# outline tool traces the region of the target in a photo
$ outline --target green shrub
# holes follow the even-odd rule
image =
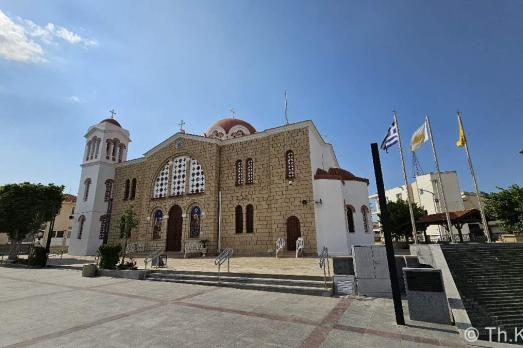
[[[33,246],[29,254],[28,259],[28,265],[33,266],[42,267],[46,266],[47,260],[46,249],[45,247],[37,246]]]
[[[100,258],[99,261],[99,267],[103,269],[115,269],[117,264],[119,260],[119,256],[122,249],[120,245],[101,245],[98,249],[97,253]]]

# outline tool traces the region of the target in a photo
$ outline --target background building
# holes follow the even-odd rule
[[[407,189],[409,190],[415,203],[429,214],[441,213],[445,213],[442,195],[437,173],[430,173],[416,176],[414,181],[407,186],[394,187],[385,191],[386,199],[394,202],[400,199],[407,201],[408,197]],[[473,205],[473,200],[469,193],[463,196],[459,186],[457,173],[454,171],[441,172],[442,182],[445,193],[448,211],[460,211],[466,209],[464,198],[466,199],[468,205]],[[427,228],[427,234],[433,242],[439,240],[446,232],[445,227],[433,225]],[[374,222],[378,222],[379,206],[377,203],[377,193],[368,197],[372,202],[371,206],[373,209],[372,214]],[[469,226],[465,225],[462,230],[465,240],[468,240],[469,230]],[[375,232],[382,233],[378,223],[375,227]],[[458,234],[457,230],[453,227],[453,234]]]
[[[65,247],[69,245],[73,221],[73,217],[75,210],[75,206],[77,197],[73,195],[68,194],[64,194],[64,199],[62,202],[61,208],[58,214],[55,219],[52,233],[51,246],[61,246]],[[45,226],[44,232],[43,242],[44,246],[48,237],[50,221]]]

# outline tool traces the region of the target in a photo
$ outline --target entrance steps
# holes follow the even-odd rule
[[[488,334],[484,327],[499,327],[508,332],[508,337],[519,344],[523,343],[520,337],[515,337],[513,328],[523,329],[523,244],[474,244],[456,244],[442,245],[441,248],[473,326],[479,330],[481,339],[488,339]],[[498,337],[494,335],[494,340]]]
[[[278,292],[318,296],[331,296],[333,292],[331,278],[327,278],[327,287],[326,289],[323,277],[310,276],[288,275],[278,275],[243,273],[232,273],[222,272],[219,278],[217,272],[176,271],[175,271],[160,270],[149,272],[145,280],[170,282],[201,285],[228,287],[243,289]]]

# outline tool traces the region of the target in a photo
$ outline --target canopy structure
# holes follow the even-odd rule
[[[455,211],[449,212],[450,218],[452,224],[458,231],[459,238],[461,243],[463,243],[463,236],[461,231],[464,224],[471,223],[481,223],[481,215],[479,209],[464,209],[466,210]],[[439,225],[443,226],[447,228],[447,222],[445,213],[437,213],[435,214],[427,215],[420,218],[416,221],[416,225],[426,227],[430,225]]]

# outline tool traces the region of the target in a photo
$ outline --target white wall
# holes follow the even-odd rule
[[[348,233],[349,239],[350,249],[354,246],[374,245],[374,235],[371,214],[368,190],[368,186],[366,183],[357,181],[346,181],[344,186],[342,184],[342,189],[345,202],[353,206],[355,210],[354,217],[355,233]],[[364,227],[363,215],[361,211],[362,206],[366,206],[368,210],[367,218],[368,232],[365,232]]]
[[[334,152],[332,145],[324,142],[319,136],[316,131],[309,127],[309,139],[310,145],[311,163],[312,175],[314,176],[318,167],[327,171],[330,167],[338,168],[339,166],[336,158]]]
[[[367,216],[369,232],[364,232],[364,227],[363,216],[361,212],[361,207],[365,205],[369,207],[367,183],[352,181],[345,181],[344,185],[340,180],[319,179],[314,181],[314,196],[317,203],[321,198],[322,204],[315,203],[315,219],[316,225],[317,247],[319,253],[324,246],[328,247],[330,255],[339,256],[350,254],[354,245],[370,245],[374,244],[374,234],[372,230],[372,225],[370,213],[370,208]],[[348,225],[345,208],[348,203],[355,208],[354,219],[355,233],[348,232]]]
[[[348,241],[348,234],[345,215],[345,208],[341,187],[341,182],[337,180],[329,180],[323,179],[314,181],[314,198],[317,203],[321,198],[322,204],[315,203],[315,219],[316,227],[317,249],[319,254],[324,246],[327,246],[330,255],[348,255],[350,249]]]

